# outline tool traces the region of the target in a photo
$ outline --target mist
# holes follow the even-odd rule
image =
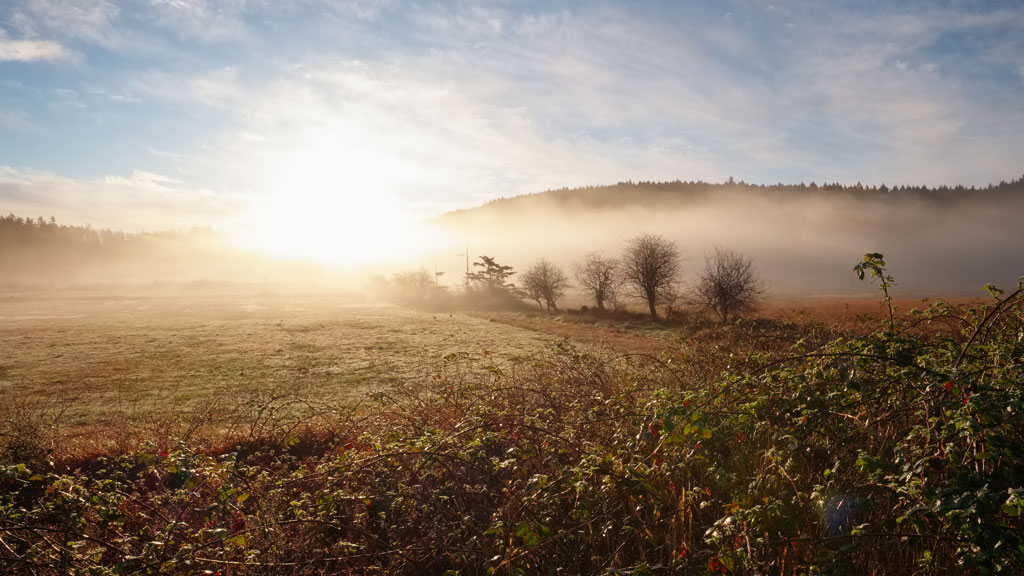
[[[130,233],[59,223],[54,220],[26,219],[11,215],[0,218],[0,287],[12,289],[72,288],[115,286],[146,286],[153,288],[190,285],[209,288],[217,284],[289,287],[305,290],[320,288],[335,290],[353,290],[365,284],[363,275],[308,260],[277,257],[241,247],[229,237],[210,229]]]
[[[857,280],[851,269],[868,252],[881,252],[898,283],[897,294],[907,297],[981,296],[985,283],[1011,288],[1024,272],[1024,234],[1018,218],[1024,211],[1019,182],[982,190],[914,189],[895,191],[836,186],[819,188],[691,183],[633,184],[554,191],[500,200],[438,217],[399,242],[384,229],[359,241],[311,247],[314,254],[335,253],[344,261],[346,255],[365,254],[375,245],[399,245],[399,252],[344,265],[312,258],[276,256],[234,243],[230,237],[208,230],[130,234],[4,216],[5,234],[0,245],[0,285],[50,287],[135,284],[238,284],[300,290],[362,291],[369,298],[380,298],[381,279],[412,270],[426,270],[437,284],[455,290],[463,285],[466,268],[485,254],[521,272],[540,258],[548,259],[571,275],[574,264],[592,251],[617,258],[628,239],[643,233],[659,234],[676,243],[684,259],[683,288],[694,282],[702,267],[705,253],[720,245],[751,257],[772,296],[848,297],[873,294],[875,287]]]
[[[857,280],[851,269],[868,252],[882,252],[903,296],[980,296],[986,282],[1010,288],[1024,272],[1024,232],[1019,215],[1024,213],[1024,196],[978,192],[956,197],[904,193],[877,194],[773,192],[755,188],[694,194],[673,202],[655,194],[642,201],[614,204],[580,202],[578,196],[566,201],[540,195],[521,202],[485,206],[477,210],[455,213],[439,220],[451,242],[449,251],[435,254],[450,279],[461,279],[463,271],[455,255],[468,243],[472,260],[484,253],[520,270],[544,256],[571,273],[572,264],[592,250],[617,257],[628,239],[640,233],[654,233],[676,242],[685,260],[683,284],[693,282],[704,263],[704,254],[717,245],[727,247],[751,257],[766,281],[770,294],[838,297],[871,294],[874,286]]]

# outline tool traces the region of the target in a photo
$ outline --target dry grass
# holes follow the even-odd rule
[[[801,324],[816,323],[841,331],[860,331],[866,325],[873,327],[887,318],[887,307],[879,294],[867,297],[845,298],[817,297],[799,298],[779,298],[767,300],[760,309],[760,314],[780,320]],[[914,309],[924,309],[939,298],[894,298],[892,303],[896,306],[897,314],[902,315]],[[949,304],[960,306],[971,306],[987,301],[977,298],[959,298],[942,298]]]
[[[639,314],[610,314],[603,316],[573,311],[551,312],[490,312],[476,316],[498,323],[543,334],[556,339],[565,340],[610,354],[623,353],[633,353],[658,354],[674,344],[684,329],[677,325],[652,323],[646,316]]]
[[[564,340],[606,356],[624,353],[658,355],[670,349],[693,364],[708,355],[693,342],[712,343],[708,338],[691,338],[711,324],[690,313],[683,322],[653,324],[640,314],[595,315],[572,311],[511,313],[431,314],[329,294],[276,294],[240,288],[227,291],[58,291],[35,293],[0,292],[0,416],[26,423],[53,440],[55,451],[68,452],[132,448],[143,438],[167,437],[201,423],[210,435],[235,423],[257,401],[273,396],[289,396],[328,405],[343,405],[396,380],[424,378],[445,369],[444,357],[453,353],[478,360],[459,363],[459,370],[481,371],[541,352],[555,340]],[[886,316],[879,300],[770,300],[762,309],[762,316],[799,325],[817,324],[830,330],[857,330]],[[917,300],[899,303],[902,311],[924,304]]]
[[[550,313],[540,311],[479,313],[478,317],[580,343],[616,352],[635,352],[657,354],[672,346],[683,344],[694,334],[717,325],[717,320],[691,306],[676,310],[676,319],[654,323],[648,319],[647,314],[639,309],[616,312],[599,313],[595,311],[583,312],[571,309]],[[816,326],[829,333],[869,330],[875,328],[888,317],[886,305],[879,296],[850,298],[832,297],[783,297],[766,299],[751,317],[803,327]],[[925,309],[934,299],[929,298],[894,298],[898,316],[902,316],[914,308]],[[978,299],[957,298],[944,300],[953,305],[975,305],[982,302]]]
[[[690,311],[656,324],[635,313],[484,313],[448,316],[349,302],[322,295],[186,294],[179,297],[142,293],[99,296],[64,294],[10,296],[0,304],[0,342],[10,351],[0,376],[0,454],[4,477],[0,572],[54,574],[78,571],[168,572],[429,574],[502,572],[643,573],[652,565],[693,574],[917,573],[1019,573],[1022,560],[1019,481],[1023,474],[1019,362],[1022,325],[1019,292],[993,310],[940,308],[933,318],[888,326],[889,310],[868,303],[788,302],[765,308],[762,316],[719,326]],[[92,453],[64,446],[90,437]],[[160,439],[153,423],[178,425]],[[318,407],[318,398],[334,402],[332,413]],[[856,331],[833,336],[851,321]],[[974,325],[978,339],[959,330]],[[297,410],[274,420],[276,410]]]
[[[157,294],[142,291],[107,294],[64,292],[2,295],[0,302],[0,403],[5,411],[37,412],[46,427],[56,420],[66,439],[94,440],[97,434],[143,435],[150,429],[180,418],[228,422],[247,400],[262,395],[290,395],[331,403],[344,403],[373,389],[385,381],[432,373],[447,354],[487,355],[481,365],[506,362],[544,349],[552,337],[470,316],[423,313],[391,306],[346,302],[329,295],[228,294]]]

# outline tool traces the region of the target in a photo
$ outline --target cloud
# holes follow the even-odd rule
[[[57,37],[71,41],[78,41],[136,57],[143,54],[157,57],[180,56],[194,53],[196,46],[251,47],[260,43],[255,32],[261,28],[287,35],[304,34],[289,28],[296,22],[293,17],[323,21],[361,23],[372,22],[381,14],[392,9],[392,0],[290,0],[286,2],[253,2],[249,0],[134,0],[130,2],[118,2],[114,0],[16,0],[9,6],[0,7],[0,17],[27,37]],[[275,37],[272,41],[276,47],[295,45],[294,39]]]
[[[208,189],[187,187],[176,179],[144,171],[135,171],[128,177],[112,175],[99,179],[76,179],[60,177],[50,172],[0,165],[0,202],[9,210],[20,215],[54,217],[61,221],[73,223],[91,223],[94,227],[139,231],[173,228],[186,229],[196,226],[218,224],[238,210],[238,198],[229,194],[217,193]]]
[[[4,107],[0,107],[0,131],[31,132],[40,130],[32,123],[27,112],[23,110]]]
[[[159,158],[169,159],[175,161],[182,159],[183,155],[178,153],[171,152],[155,148],[151,146],[147,146],[147,151],[151,154]]]
[[[899,14],[891,24],[870,13],[813,14],[805,19],[783,5],[765,13],[776,19],[764,29],[745,28],[767,16],[736,11],[733,21],[652,17],[614,6],[578,11],[519,12],[478,6],[463,10],[421,5],[409,10],[407,43],[369,60],[310,56],[280,69],[272,83],[244,82],[233,67],[187,75],[150,72],[135,85],[138,91],[155,97],[207,105],[226,113],[231,129],[205,139],[208,148],[184,161],[188,171],[257,195],[286,189],[313,202],[315,194],[382,191],[429,210],[447,209],[495,197],[564,186],[607,183],[628,179],[724,179],[730,175],[750,181],[817,181],[981,184],[1015,175],[1016,162],[1008,152],[1019,148],[1020,113],[990,107],[953,76],[923,56],[940,29],[959,26],[977,30],[996,25],[994,16],[958,22],[946,13]]]
[[[615,156],[631,156],[632,161],[651,151],[641,144],[631,153],[592,140],[571,143],[563,139],[548,139],[523,109],[482,101],[442,80],[433,82],[402,66],[373,66],[351,61],[322,60],[294,69],[291,74],[239,104],[236,128],[220,137],[208,156],[205,172],[221,171],[240,188],[270,195],[286,191],[300,201],[316,202],[316,195],[347,194],[385,194],[434,212],[510,193],[524,193],[586,182],[603,182],[621,175],[635,176]],[[646,162],[660,161],[655,153]]]
[[[109,48],[124,45],[125,35],[115,23],[121,12],[116,4],[108,0],[24,0],[15,3],[11,11],[10,22],[27,37],[41,37],[56,35],[67,38],[84,40],[97,45]]]
[[[167,29],[184,38],[195,39],[208,43],[226,42],[243,38],[248,33],[244,20],[244,15],[247,4],[244,0],[148,0],[149,11],[145,15],[157,26]]]
[[[470,14],[422,16],[430,30],[471,30],[465,36],[455,33],[445,37],[436,53],[423,56],[408,55],[402,62],[409,70],[418,70],[420,78],[454,85],[468,97],[498,109],[517,109],[547,142],[577,143],[591,154],[596,146],[607,149],[608,159],[593,159],[617,164],[615,148],[634,161],[626,172],[635,177],[653,163],[644,161],[645,152],[652,148],[668,153],[665,142],[674,142],[677,153],[674,170],[662,169],[648,177],[725,177],[732,172],[721,159],[717,168],[707,161],[726,152],[731,142],[745,142],[762,131],[776,131],[782,121],[779,102],[756,78],[747,78],[721,62],[724,53],[738,60],[757,55],[757,48],[739,32],[714,25],[707,29],[641,18],[621,9],[607,8],[579,14],[559,11],[530,14],[478,12],[476,24],[467,23]],[[502,22],[500,35],[489,23]]]
[[[316,13],[327,13],[340,20],[353,20],[367,22],[376,21],[383,15],[393,10],[397,6],[403,9],[407,9],[411,6],[401,6],[394,0],[293,0],[292,5],[301,6]],[[276,9],[281,9],[281,6],[275,6]]]
[[[61,44],[49,41],[29,40],[16,40],[6,37],[4,31],[0,29],[0,62],[63,61],[74,59],[74,53],[64,48]]]
[[[248,97],[246,91],[239,77],[238,70],[232,67],[224,67],[215,69],[189,73],[172,73],[159,70],[152,70],[139,74],[126,83],[129,99],[145,96],[167,102],[193,104],[220,109],[233,108]]]
[[[998,75],[1003,64],[987,51],[972,47],[970,38],[980,37],[1024,56],[1024,47],[1009,30],[1024,30],[1024,10],[976,14],[937,9],[901,12],[844,14],[841,18],[820,20],[817,27],[809,28],[800,45],[811,48],[786,55],[791,66],[785,97],[808,104],[808,117],[817,117],[829,122],[820,132],[829,138],[824,143],[841,155],[832,168],[835,180],[934,185],[959,183],[981,185],[1013,176],[1017,171],[1012,153],[1021,143],[1019,130],[1024,124],[1017,89],[986,82],[984,90],[979,90],[974,75]],[[801,101],[792,96],[796,89],[805,93]],[[959,61],[963,53],[972,54],[966,62]]]
[[[742,166],[758,171],[761,165],[774,166],[781,157],[796,163],[802,150],[781,138],[793,112],[778,88],[763,81],[775,63],[762,63],[763,48],[741,31],[718,23],[709,25],[648,18],[623,8],[605,7],[582,12],[552,11],[529,13],[481,9],[459,13],[434,10],[414,15],[425,34],[426,49],[393,57],[419,81],[455,87],[468,99],[495,110],[513,110],[534,129],[536,137],[550,144],[576,147],[581,156],[590,157],[590,167],[580,170],[580,182],[591,182],[609,172],[628,178],[725,178]],[[750,146],[755,141],[773,144],[768,150]],[[756,73],[736,68],[735,61]]]
[[[112,91],[102,86],[90,84],[84,88],[85,94],[94,97],[113,102],[122,103],[136,103],[141,102],[139,98],[120,91]]]
[[[697,12],[691,17],[659,13],[652,18],[640,11],[612,7],[535,13],[432,11],[419,17],[425,30],[445,32],[434,54],[404,59],[408,68],[458,86],[467,96],[500,108],[517,107],[545,140],[567,142],[582,152],[602,148],[634,171],[656,170],[641,177],[722,179],[731,173],[753,181],[798,180],[982,184],[1015,174],[1016,162],[1009,151],[1020,147],[1019,91],[1010,93],[997,85],[979,93],[966,78],[971,74],[1015,70],[1024,52],[1014,33],[1024,22],[1022,9],[976,14],[923,7],[874,11],[778,9],[760,13],[754,6],[737,6],[729,22]],[[1003,50],[984,50],[967,44],[960,49],[981,56],[977,61],[948,63],[935,47],[950,34],[980,35]],[[487,21],[503,21],[502,34],[488,34]],[[664,162],[656,162],[645,152],[649,148],[661,150]],[[675,149],[657,145],[666,141],[681,145]]]

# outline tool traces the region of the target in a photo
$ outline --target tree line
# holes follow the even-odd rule
[[[513,267],[499,263],[494,256],[481,255],[466,276],[462,292],[457,299],[425,268],[401,272],[392,276],[391,280],[378,279],[376,290],[404,304],[441,308],[461,305],[474,308],[509,308],[521,305],[523,300],[533,300],[541,309],[558,310],[558,303],[572,286],[569,274],[545,257],[535,261],[520,276],[521,286],[512,281],[517,272]],[[669,315],[684,296],[680,279],[683,268],[683,258],[676,243],[657,234],[640,234],[628,240],[618,257],[592,252],[572,264],[572,278],[598,311],[621,307],[625,298],[631,297],[645,304],[652,319],[659,319],[659,307]],[[755,307],[764,292],[764,281],[750,258],[725,247],[716,247],[707,254],[696,283],[689,291],[690,298],[724,322]]]
[[[0,247],[14,249],[32,248],[37,250],[58,249],[65,251],[88,252],[110,252],[127,247],[140,245],[153,240],[178,240],[215,237],[217,233],[208,228],[197,228],[187,231],[167,231],[130,233],[106,228],[97,229],[88,224],[84,225],[59,224],[54,217],[45,219],[41,216],[35,218],[18,216],[10,212],[7,216],[0,216]]]
[[[692,202],[730,194],[747,194],[755,196],[798,196],[806,199],[809,195],[826,196],[847,196],[868,200],[918,199],[935,203],[958,201],[987,200],[1024,194],[1024,175],[1023,177],[984,186],[943,185],[931,187],[920,185],[866,185],[861,183],[847,184],[836,182],[785,184],[755,184],[729,178],[722,182],[710,182],[702,180],[646,181],[625,181],[610,185],[552,189],[541,192],[494,199],[477,208],[457,210],[442,216],[441,220],[454,219],[471,214],[477,210],[512,210],[529,208],[550,202],[557,205],[576,206],[598,209],[629,204],[642,205],[655,205]]]
[[[88,225],[70,225],[58,223],[54,217],[23,217],[11,213],[0,217],[0,280],[7,282],[38,282],[63,281],[73,279],[76,273],[90,269],[100,264],[135,262],[151,263],[155,256],[174,257],[184,261],[197,258],[221,237],[210,228],[195,228],[187,231],[127,232],[104,228],[98,229]]]

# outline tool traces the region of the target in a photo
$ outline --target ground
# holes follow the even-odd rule
[[[1020,478],[1024,477],[1020,352],[1023,317],[1018,292],[990,308],[936,306],[929,315],[893,316],[879,302],[773,301],[752,317],[720,326],[690,308],[656,323],[640,313],[584,311],[424,313],[337,294],[288,294],[250,287],[163,289],[0,292],[0,474],[0,573],[118,572],[363,573],[606,572],[637,574],[656,564],[683,573],[906,573],[923,566],[941,572],[1019,573],[1024,556]],[[902,311],[922,302],[899,302]]]
[[[234,412],[239,404],[261,394],[288,394],[330,402],[344,402],[378,386],[384,379],[429,374],[450,354],[478,355],[488,362],[506,362],[544,349],[554,337],[472,316],[424,313],[388,305],[363,303],[329,294],[284,295],[271,293],[170,293],[142,290],[111,293],[79,292],[5,293],[0,300],[0,401],[7,410],[22,411],[45,407],[65,430],[90,434],[125,425],[142,428],[173,416],[203,413],[216,419]]]
[[[601,317],[569,311],[556,313],[525,312],[428,313],[377,303],[356,296],[332,293],[285,293],[246,287],[139,287],[132,289],[98,289],[0,292],[0,407],[9,416],[41,414],[39,422],[60,440],[62,450],[90,443],[120,441],[130,445],[143,436],[165,433],[172,424],[202,419],[227,426],[254,401],[276,394],[331,404],[345,404],[395,379],[426,378],[451,365],[445,358],[459,357],[458,369],[482,371],[542,352],[558,339],[603,354],[641,353],[656,355],[679,344],[679,325],[653,324],[640,315],[619,314]],[[881,312],[878,302],[776,301],[765,306],[766,314],[785,321],[831,321],[848,324]]]

